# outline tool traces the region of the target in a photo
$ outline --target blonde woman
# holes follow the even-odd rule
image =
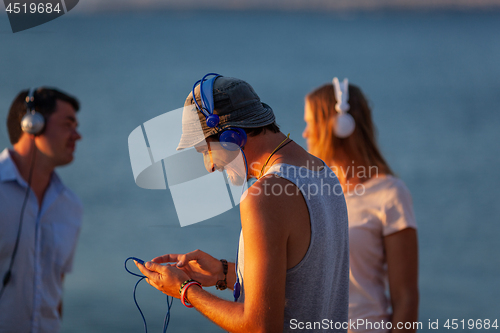
[[[303,133],[307,143],[309,152],[325,161],[337,175],[343,188],[348,209],[349,227],[350,259],[349,320],[362,324],[350,327],[349,332],[415,332],[417,327],[412,324],[418,320],[418,257],[417,234],[410,193],[404,183],[396,177],[380,152],[375,139],[375,130],[367,100],[360,89],[353,85],[349,85],[346,78],[342,83],[336,77],[331,84],[327,84],[318,88],[305,97],[305,121],[307,125]]]

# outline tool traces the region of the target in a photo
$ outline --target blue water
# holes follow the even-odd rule
[[[165,253],[185,252],[200,248],[218,257],[235,260],[240,213],[235,209],[208,221],[185,228],[180,228],[169,191],[144,190],[135,185],[128,155],[127,138],[132,130],[149,119],[181,106],[194,81],[210,71],[242,78],[251,83],[264,101],[273,107],[282,130],[303,146],[303,97],[315,87],[330,81],[333,76],[346,77],[362,88],[371,101],[379,133],[379,142],[387,159],[412,192],[419,229],[420,261],[420,319],[426,328],[429,319],[500,319],[498,277],[500,273],[499,238],[500,99],[500,12],[384,12],[343,14],[252,12],[174,12],[170,13],[136,13],[81,15],[71,14],[33,29],[12,35],[5,13],[0,15],[0,119],[5,119],[10,104],[17,92],[30,86],[49,85],[60,87],[80,98],[82,107],[79,117],[83,139],[78,146],[75,163],[58,171],[64,180],[84,201],[85,215],[73,273],[66,278],[63,332],[142,332],[142,322],[132,301],[132,289],[135,279],[123,270],[123,260],[130,255],[147,260]],[[219,332],[217,328],[197,312],[174,302],[170,331],[181,332]],[[142,304],[152,332],[160,332],[166,307],[164,296],[146,284],[139,288],[138,300]],[[0,148],[9,145],[5,126],[0,126]],[[223,297],[230,298],[230,294],[218,292]]]

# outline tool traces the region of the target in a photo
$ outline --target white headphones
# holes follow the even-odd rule
[[[21,123],[21,127],[23,131],[29,134],[37,135],[41,133],[44,127],[45,123],[45,119],[40,113],[35,111],[34,94],[37,88],[30,88],[29,92],[26,98],[26,106],[27,110],[26,115],[22,118]]]
[[[347,111],[349,111],[350,107],[348,103],[349,96],[348,87],[348,80],[346,77],[341,84],[336,76],[333,79],[333,84],[335,96],[337,102],[335,108],[338,114],[336,118],[336,123],[334,129],[335,135],[339,138],[346,138],[352,134],[355,128],[355,122],[353,118]]]

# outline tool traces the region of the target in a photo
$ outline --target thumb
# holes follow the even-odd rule
[[[199,255],[198,256],[198,252],[194,251],[183,255],[181,255],[178,257],[178,261],[176,265],[179,268],[184,267],[189,261],[193,260],[197,260]]]
[[[184,267],[191,259],[187,256],[190,254],[186,254],[178,257],[178,262],[177,260],[176,266],[179,268]]]
[[[144,266],[148,269],[148,270],[157,272],[159,267],[161,267],[161,265],[153,262],[148,262],[150,261],[146,262]]]

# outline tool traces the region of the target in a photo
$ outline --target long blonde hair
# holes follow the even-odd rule
[[[363,93],[357,86],[349,84],[349,100],[350,108],[349,112],[354,119],[356,125],[354,131],[349,137],[342,139],[335,136],[334,130],[337,114],[335,107],[336,101],[333,84],[327,84],[318,88],[306,96],[306,102],[312,117],[312,127],[309,131],[308,144],[310,153],[322,159],[334,169],[347,167],[346,162],[356,168],[363,167],[367,170],[375,167],[378,174],[395,175],[379,150],[375,136],[376,135],[369,105]]]

